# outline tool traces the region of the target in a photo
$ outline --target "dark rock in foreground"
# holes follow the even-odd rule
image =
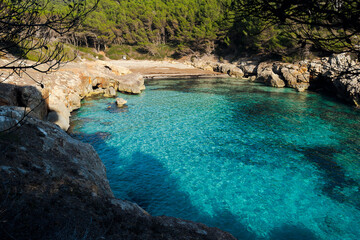
[[[29,117],[22,121],[23,115],[23,108],[3,106],[0,109],[0,126],[10,125],[16,123],[20,126],[12,131],[0,134],[0,233],[1,239],[235,239],[233,236],[216,228],[211,228],[201,224],[166,216],[154,217],[150,215],[136,204],[114,198],[106,178],[105,167],[92,146],[73,139],[62,130],[54,124]]]

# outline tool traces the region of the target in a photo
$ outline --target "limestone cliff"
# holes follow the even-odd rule
[[[116,91],[134,94],[138,94],[145,89],[143,76],[136,74],[132,74],[128,69],[108,62],[101,61],[87,62],[74,62],[66,65],[58,71],[46,74],[28,70],[27,74],[20,76],[14,74],[9,77],[6,73],[0,71],[0,105],[6,105],[27,107],[26,111],[31,113],[32,116],[55,123],[65,130],[69,129],[69,122],[70,112],[76,109],[80,108],[80,103],[82,98],[96,94],[102,94],[106,97],[116,97]],[[1,76],[8,78],[2,83]]]

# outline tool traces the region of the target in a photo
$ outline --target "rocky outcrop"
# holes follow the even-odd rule
[[[6,84],[0,85],[0,105],[9,105],[26,107],[26,111],[32,116],[55,123],[66,131],[69,127],[69,122],[70,112],[81,107],[81,99],[87,96],[102,94],[106,97],[116,97],[118,91],[125,93],[138,94],[145,89],[143,77],[139,74],[131,74],[128,69],[109,62],[98,61],[92,62],[75,62],[67,65],[55,72],[46,75],[30,70],[28,72],[31,78],[27,75],[22,76],[12,75],[5,80]]]
[[[129,74],[119,77],[117,80],[117,88],[120,92],[124,92],[128,93],[137,94],[141,93],[141,91],[145,89],[144,80],[143,76],[141,74],[135,73],[131,73],[133,74]]]
[[[268,62],[261,62],[255,66],[254,61],[242,61],[237,64],[244,71],[244,76],[249,77],[256,76],[256,81],[262,82],[270,86],[277,87],[287,87],[294,88],[298,91],[304,91],[310,88],[315,89],[326,89],[331,91],[338,97],[359,107],[360,105],[360,65],[358,61],[351,58],[349,54],[344,53],[342,54],[335,54],[331,56],[320,59],[316,59],[311,61],[302,61],[294,63]]]
[[[25,107],[25,113],[40,119],[45,119],[47,115],[48,111],[45,101],[43,100],[42,91],[45,95],[47,92],[39,88],[34,87],[36,86],[17,86],[12,84],[0,83],[0,106],[6,105],[15,106],[20,106]]]
[[[328,91],[340,98],[360,108],[360,62],[351,58],[350,54],[344,53],[342,54],[335,54],[329,57],[325,57],[320,59],[306,60],[293,63],[287,63],[268,61],[241,59],[232,63],[221,63],[213,57],[207,56],[201,58],[193,57],[190,64],[197,68],[218,72],[225,73],[232,77],[243,78],[264,83],[270,86],[279,88],[286,87],[293,88],[300,92],[310,89],[317,90],[319,89]]]
[[[276,65],[269,63],[263,62],[262,64],[261,62],[257,68],[257,77],[258,81],[261,81],[271,86],[280,88],[285,86],[285,82],[281,79],[279,75],[275,73],[279,71],[275,71],[274,73],[274,69],[276,68]]]
[[[244,75],[244,73],[241,68],[238,67],[232,64],[225,63],[221,63],[214,61],[207,61],[200,59],[193,59],[193,62],[192,60],[191,65],[197,68],[201,68],[200,69],[213,71],[227,74],[232,77],[238,78],[242,78]]]
[[[213,66],[214,71],[228,74],[229,76],[239,78],[243,77],[244,75],[243,71],[239,68],[231,64],[219,63],[217,64],[215,64],[214,68]]]
[[[297,89],[298,91],[302,91],[306,89],[310,86],[309,81],[310,83],[310,74],[308,71],[308,67],[306,64],[300,63],[298,64],[282,64],[280,68],[280,70],[282,77],[286,83],[286,86],[289,87]]]
[[[240,61],[238,64],[239,68],[243,71],[244,75],[244,77],[247,77],[256,76],[257,72],[257,68],[259,63],[258,61],[252,61],[246,60],[248,61]]]
[[[104,166],[92,146],[73,139],[59,127],[54,124],[30,117],[23,118],[24,109],[19,107],[0,106],[0,127],[3,131],[7,125],[19,127],[0,134],[0,229],[1,239],[144,239],[236,239],[232,236],[218,229],[208,227],[202,224],[165,216],[153,217],[134,203],[114,198],[108,183]],[[93,135],[101,140],[102,134]]]
[[[360,107],[360,65],[358,61],[353,59],[349,54],[340,54],[334,55],[328,58],[324,58],[320,60],[314,61],[309,64],[309,71],[312,75],[312,81],[316,83],[320,81],[323,83],[328,84],[335,89],[335,92],[338,97],[343,99],[348,102],[352,103],[358,107]]]

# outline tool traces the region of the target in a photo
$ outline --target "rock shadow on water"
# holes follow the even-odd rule
[[[194,92],[211,93],[213,92],[211,91],[204,91],[205,89],[210,88],[214,90],[216,90],[219,86],[217,85],[226,83],[229,84],[229,79],[218,78],[206,79],[201,78],[199,79],[192,78],[190,79],[173,79],[170,81],[167,79],[160,79],[152,82],[147,85],[152,86],[156,86],[160,85],[164,87],[155,89],[152,90],[161,91],[174,91],[186,93]]]
[[[158,198],[164,199],[175,200],[179,208],[169,213],[165,203],[163,212],[158,215],[164,215],[178,217],[185,219],[203,223],[211,227],[216,227],[222,230],[229,232],[239,239],[244,240],[252,240],[263,239],[241,222],[243,217],[235,215],[225,208],[227,206],[219,206],[211,216],[203,212],[194,205],[193,205],[189,196],[186,192],[181,191],[179,185],[168,170],[163,166],[161,162],[151,155],[140,152],[136,152],[132,154],[130,164],[124,167],[120,173],[117,172],[117,167],[119,162],[126,162],[126,160],[121,158],[118,150],[106,143],[106,137],[110,137],[108,133],[99,132],[94,134],[73,134],[73,137],[91,144],[96,150],[105,149],[113,153],[110,157],[114,160],[106,159],[107,175],[111,176],[110,183],[112,189],[116,195],[126,195],[125,199],[134,202],[152,214],[151,208]],[[292,239],[297,240],[315,240],[317,239],[311,231],[302,227],[285,225],[274,229],[270,233],[270,240]],[[140,183],[137,188],[133,188],[127,192],[119,192],[123,190],[116,187],[117,183],[121,182],[122,178],[128,181],[137,181]],[[191,218],[186,216],[187,213],[191,213]],[[168,205],[174,205],[170,201]]]
[[[82,126],[86,124],[86,123],[93,122],[96,120],[92,118],[80,118],[74,117],[76,113],[72,112],[74,113],[71,113],[72,119],[71,118],[69,129],[66,131],[71,134],[71,133],[76,132],[75,128],[79,126]]]
[[[111,138],[112,137],[111,133],[105,132],[96,132],[92,134],[88,134],[80,132],[73,131],[68,133],[74,138],[83,142],[91,144],[96,150],[109,148],[105,141]]]
[[[300,226],[284,224],[282,226],[274,228],[270,233],[270,240],[317,240],[318,238],[313,232],[306,228],[302,226]]]
[[[127,166],[122,170],[122,174],[117,174],[121,178],[129,178],[143,184],[138,184],[137,187],[124,194],[129,198],[127,200],[135,202],[151,214],[151,212],[154,201],[169,201],[164,207],[165,209],[169,205],[173,205],[174,203],[170,201],[175,201],[179,209],[171,209],[171,214],[165,211],[159,214],[161,215],[168,215],[198,222],[200,222],[212,227],[216,227],[229,232],[239,239],[248,240],[254,240],[258,238],[255,233],[248,230],[247,226],[243,225],[240,218],[229,211],[221,208],[217,209],[213,216],[208,215],[193,205],[189,196],[186,192],[181,191],[179,185],[176,180],[172,177],[170,172],[163,166],[161,162],[151,155],[139,152],[135,152],[132,156],[132,163]],[[187,217],[191,212],[191,219]],[[131,175],[125,176],[127,173],[131,173]],[[120,190],[115,187],[114,191]],[[235,228],[237,232],[233,232]],[[114,178],[112,181],[116,181]]]
[[[123,107],[119,107],[115,104],[117,103],[108,103],[107,106],[106,111],[110,112],[111,113],[122,113],[129,112],[129,109],[127,105],[121,106]]]
[[[308,161],[316,165],[324,174],[324,179],[327,181],[325,186],[322,188],[323,193],[340,203],[348,203],[354,206],[360,210],[360,198],[355,198],[351,195],[345,195],[342,190],[345,188],[351,187],[356,188],[360,191],[360,185],[354,180],[346,175],[345,170],[340,166],[339,166],[335,160],[335,154],[339,152],[339,150],[335,148],[331,147],[316,147],[312,148],[306,148],[301,150],[302,154],[305,156]]]

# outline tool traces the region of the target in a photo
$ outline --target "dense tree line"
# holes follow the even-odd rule
[[[235,0],[101,0],[97,8],[84,23],[77,39],[83,39],[80,44],[89,46],[100,45],[104,47],[113,44],[123,44],[143,46],[143,50],[151,52],[153,47],[166,44],[176,48],[179,54],[188,54],[196,52],[205,53],[213,53],[216,48],[224,52],[229,52],[239,54],[265,53],[284,57],[294,53],[298,55],[298,49],[299,45],[295,35],[282,25],[274,22],[269,23],[264,14],[263,9],[249,9],[249,14],[244,6],[245,1]]]
[[[81,26],[63,39],[76,45],[91,47],[103,50],[115,45],[128,45],[137,46],[137,49],[154,55],[155,50],[164,45],[169,46],[180,55],[185,55],[195,53],[214,53],[215,51],[240,55],[257,54],[265,54],[288,60],[294,57],[308,57],[311,51],[326,53],[346,51],[359,52],[359,21],[360,9],[358,1],[350,0],[325,0],[321,1],[309,0],[288,1],[284,0],[140,0],[102,0],[97,4],[97,0],[87,0],[86,4],[98,7],[82,22]],[[60,17],[70,11],[83,5],[71,5],[72,2],[79,4],[83,1],[65,0],[55,0],[51,1],[43,0],[10,0],[2,3],[10,2],[15,6],[28,1],[41,4],[46,1],[46,8],[39,9],[43,16],[38,15],[39,21],[47,16]],[[75,19],[74,23],[80,22]]]
[[[301,48],[310,47],[327,53],[338,52],[350,52],[356,54],[360,59],[360,2],[355,0],[296,0],[292,1],[284,0],[234,0],[232,7],[236,12],[237,21],[242,21],[245,19],[255,19],[262,23],[261,29],[265,29],[269,26],[275,26],[275,28],[281,29],[281,34],[285,35],[297,41]]]
[[[94,35],[102,44],[134,44],[146,46],[168,44],[176,47],[180,50],[189,51],[202,51],[210,53],[214,50],[215,42],[224,40],[231,21],[228,15],[231,0],[123,0],[119,1],[111,0],[102,0],[99,5],[96,11],[92,13],[83,25],[82,32],[89,36]]]

